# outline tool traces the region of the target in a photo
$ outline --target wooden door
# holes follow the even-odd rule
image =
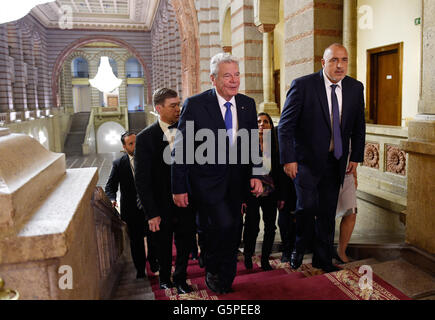
[[[368,67],[368,93],[369,113],[371,121],[375,124],[401,126],[402,104],[402,43],[394,45],[373,49],[368,51],[368,58],[369,62]]]

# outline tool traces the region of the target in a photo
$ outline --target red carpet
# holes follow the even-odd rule
[[[260,256],[253,257],[254,266],[253,270],[246,270],[243,261],[243,255],[239,255],[237,275],[233,283],[233,293],[217,295],[206,287],[204,279],[204,269],[200,268],[197,261],[189,261],[187,282],[193,287],[194,291],[190,294],[178,295],[175,288],[164,290],[159,289],[158,277],[151,272],[148,267],[147,271],[156,300],[411,300],[407,296],[377,276],[373,274],[372,290],[360,290],[359,285],[360,275],[357,268],[351,269],[345,269],[324,275],[321,270],[313,268],[310,264],[302,265],[298,272],[291,269],[288,263],[282,263],[277,259],[271,259],[270,263],[274,270],[265,272],[259,267]]]

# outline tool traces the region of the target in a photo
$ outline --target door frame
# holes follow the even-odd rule
[[[377,67],[376,62],[374,58],[377,54],[390,51],[397,50],[399,58],[399,85],[397,99],[397,105],[399,110],[398,115],[397,122],[401,127],[402,119],[402,98],[403,76],[403,42],[399,42],[401,43],[397,43],[385,46],[369,49],[367,51],[367,70],[366,77],[367,75],[366,98],[366,103],[368,112],[367,114],[368,118],[366,122],[376,124],[377,120],[377,106],[375,105],[375,101],[377,90],[377,83],[376,78]]]

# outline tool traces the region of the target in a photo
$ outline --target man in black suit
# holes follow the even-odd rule
[[[364,99],[362,83],[347,76],[348,56],[346,48],[339,44],[332,44],[325,50],[322,62],[323,70],[294,80],[288,93],[279,124],[280,159],[286,173],[294,180],[297,196],[296,219],[296,237],[295,248],[291,256],[291,265],[295,270],[301,265],[305,249],[313,238],[313,266],[328,272],[338,270],[332,263],[335,222],[335,215],[340,185],[343,181],[345,173],[353,172],[363,159],[365,140]],[[349,165],[346,169],[350,139],[352,146]]]
[[[111,201],[113,207],[118,207],[116,196],[118,189],[118,185],[120,186],[121,198],[120,197],[121,207],[121,219],[127,223],[132,258],[137,271],[137,278],[145,278],[145,267],[146,261],[144,239],[147,230],[147,226],[143,209],[138,207],[137,200],[137,195],[134,180],[134,154],[136,138],[135,134],[127,131],[121,136],[121,140],[125,154],[120,158],[114,161],[110,175],[105,188],[105,192]],[[152,272],[158,271],[158,264],[155,256],[156,254],[149,237],[147,237],[148,253],[148,258]]]
[[[138,134],[135,155],[135,173],[136,187],[140,200],[145,207],[152,238],[158,248],[158,258],[160,266],[160,272],[159,276],[160,288],[167,289],[176,286],[180,294],[188,293],[192,290],[186,282],[188,259],[192,246],[194,234],[194,213],[191,207],[185,208],[180,208],[175,205],[172,199],[171,186],[171,151],[173,144],[171,132],[174,130],[180,114],[180,99],[174,90],[163,88],[155,91],[153,95],[153,102],[156,110],[159,114],[158,121],[146,128]],[[170,278],[172,263],[172,249],[173,237],[175,237],[175,244],[177,252],[173,277],[173,283]]]
[[[242,226],[242,205],[248,197],[250,191],[258,196],[262,191],[261,181],[253,177],[250,145],[252,137],[242,140],[239,135],[242,131],[248,134],[254,129],[258,129],[255,103],[253,99],[238,93],[240,82],[240,74],[237,60],[229,54],[220,53],[211,58],[211,80],[215,88],[186,99],[180,118],[175,145],[175,162],[172,167],[172,188],[174,200],[177,206],[184,207],[193,202],[198,211],[199,228],[204,240],[206,283],[211,290],[218,293],[232,292],[231,286],[236,274],[238,247],[240,243]],[[232,152],[237,153],[237,161],[229,163]],[[245,164],[241,156],[249,156]],[[204,150],[201,141],[210,147]],[[258,135],[253,138],[258,142]],[[199,159],[204,156],[208,159]]]

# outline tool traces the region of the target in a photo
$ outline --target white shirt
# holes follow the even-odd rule
[[[232,136],[233,138],[233,144],[236,140],[238,127],[237,115],[237,111],[236,104],[234,96],[232,97],[230,101],[225,100],[224,98],[220,96],[216,89],[216,93],[218,100],[218,101],[224,121],[225,121],[225,115],[227,108],[224,104],[227,102],[229,102],[232,104],[230,110],[231,108],[232,116],[232,127],[235,132]]]
[[[134,168],[134,156],[132,156],[128,154],[129,159],[131,168],[132,169],[133,177],[135,173]]]
[[[158,122],[169,144],[171,150],[173,150],[174,143],[175,137],[176,128],[170,129],[169,128],[170,124],[167,123],[163,121],[159,118]]]
[[[332,118],[332,100],[331,96],[332,90],[331,85],[332,85],[335,84],[330,81],[326,75],[324,70],[323,69],[323,74],[328,104],[330,117],[331,125],[331,130],[333,125]],[[339,109],[339,118],[341,124],[342,110],[342,82],[341,80],[337,83],[335,83],[338,86],[335,88],[335,92],[337,97]],[[331,136],[331,140],[329,150],[330,152],[333,151],[334,146],[333,139],[333,133]]]

